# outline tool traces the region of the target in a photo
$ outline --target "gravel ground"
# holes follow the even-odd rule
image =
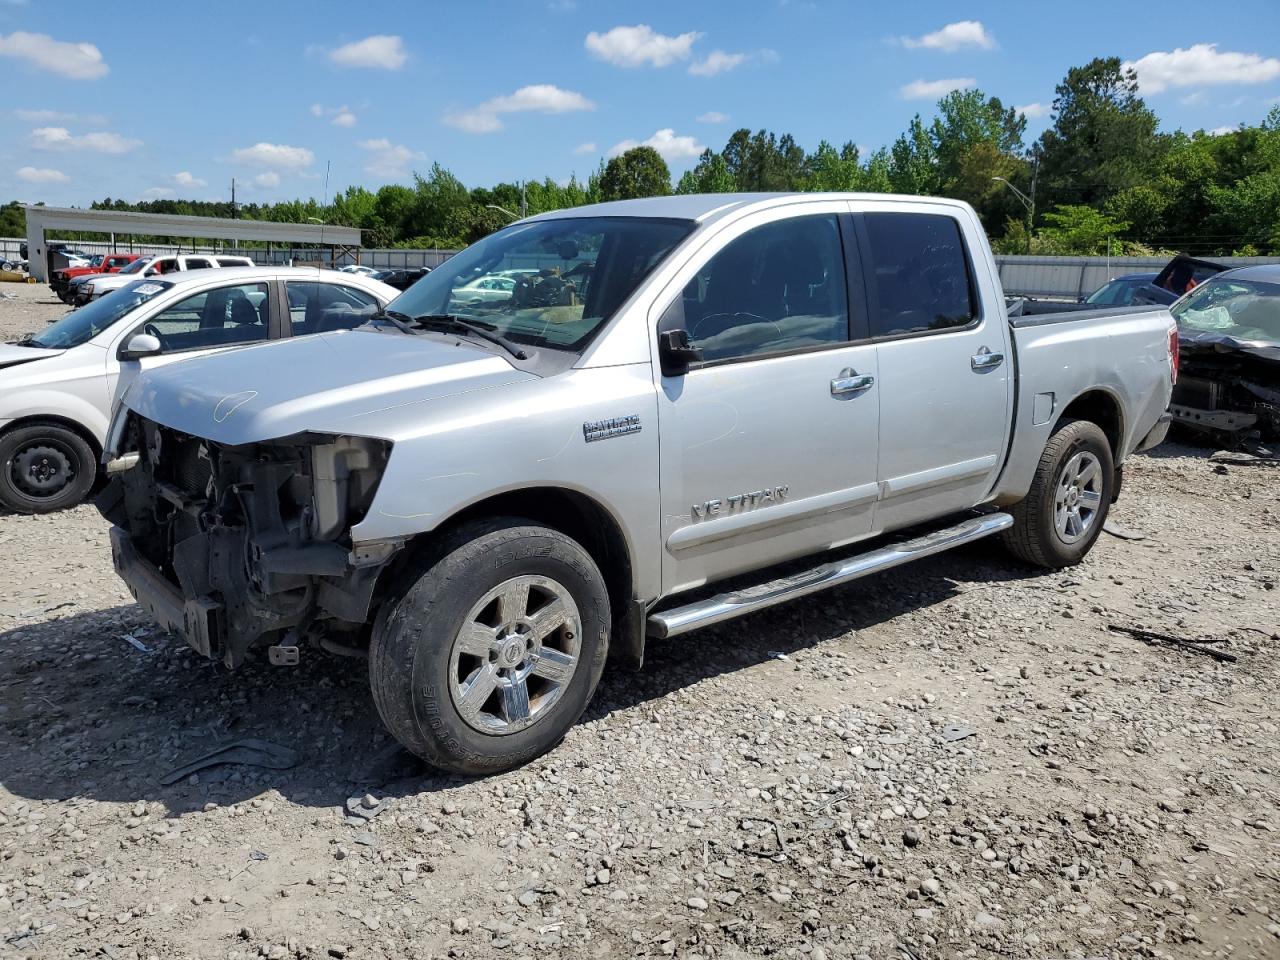
[[[1029,573],[986,543],[678,640],[653,643],[643,672],[608,671],[592,708],[558,750],[517,772],[474,781],[440,776],[398,753],[378,723],[361,662],[309,653],[293,670],[254,661],[232,675],[154,629],[112,574],[105,525],[90,506],[47,517],[0,516],[0,956],[85,958],[784,957],[1280,957],[1280,792],[1278,788],[1280,471],[1212,464],[1204,451],[1172,444],[1132,461],[1114,520],[1145,540],[1103,537],[1085,565],[1056,574]],[[162,787],[167,773],[212,748],[248,736],[296,749],[300,762],[287,771],[225,765]],[[39,326],[65,309],[38,286],[0,300],[0,340]],[[1207,641],[1239,658],[1231,663],[1107,631],[1119,623]],[[380,813],[349,822],[342,805],[353,796]]]

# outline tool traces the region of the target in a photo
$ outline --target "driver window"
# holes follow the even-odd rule
[[[849,341],[849,328],[843,252],[836,214],[796,217],[762,225],[734,240],[708,261],[682,291],[684,327],[707,361],[742,358]]]
[[[130,334],[149,332],[160,340],[163,353],[167,353],[267,340],[270,316],[270,300],[266,283],[252,283],[213,289],[192,295],[158,313]]]

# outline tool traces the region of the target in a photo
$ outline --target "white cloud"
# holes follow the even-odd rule
[[[124,137],[116,133],[101,131],[75,136],[66,127],[43,127],[32,130],[30,137],[32,146],[42,150],[86,151],[117,155],[129,152],[141,145],[141,141]]]
[[[522,87],[512,94],[493,98],[472,109],[449,114],[444,117],[444,123],[472,133],[487,133],[502,129],[501,115],[520,112],[560,113],[595,109],[595,103],[578,93],[562,89],[550,84],[536,84]]]
[[[905,37],[899,38],[903,46],[914,49],[933,49],[951,52],[965,48],[975,48],[989,50],[996,48],[996,42],[980,21],[966,20],[948,24],[934,32],[925,34],[917,38]]]
[[[1152,52],[1135,61],[1124,62],[1123,67],[1135,69],[1143,93],[1156,94],[1173,87],[1263,83],[1280,78],[1280,58],[1265,58],[1256,53],[1219,52],[1215,43],[1201,43],[1185,49],[1177,48],[1171,52]]]
[[[95,126],[102,126],[107,122],[107,118],[101,114],[82,114],[44,109],[15,109],[14,115],[24,121],[36,123],[82,123]]]
[[[97,79],[107,74],[109,69],[97,47],[91,43],[58,41],[47,35],[18,31],[5,36],[0,34],[0,56],[9,56],[28,61],[34,67],[72,79]]]
[[[394,35],[375,35],[339,47],[329,52],[329,59],[340,65],[349,67],[399,70],[408,59],[402,37]]]
[[[1234,126],[1219,126],[1206,132],[1211,136],[1219,136],[1237,132],[1239,128]]]
[[[955,90],[961,90],[973,87],[976,83],[975,78],[948,78],[933,81],[917,80],[900,88],[900,96],[904,99],[937,99]]]
[[[1029,120],[1041,118],[1050,114],[1052,110],[1051,106],[1040,102],[1035,102],[1013,107],[1015,111],[1021,114]]]
[[[350,108],[346,105],[327,107],[319,103],[314,103],[310,106],[309,111],[313,117],[320,118],[328,116],[332,125],[347,128],[354,126],[358,123],[358,118]]]
[[[665,128],[657,131],[650,137],[643,141],[628,139],[615,144],[608,152],[608,157],[614,157],[638,146],[648,146],[656,150],[667,161],[699,157],[706,149],[694,136],[677,136],[673,128]]]
[[[708,54],[705,58],[690,65],[688,72],[693,75],[710,76],[729,71],[747,61],[749,54],[741,53],[730,53],[717,49]]]
[[[728,115],[717,111],[708,111],[697,117],[697,121],[701,123],[716,124],[726,123],[729,119]]]
[[[597,152],[597,144],[594,142],[586,142],[580,144],[574,148],[573,153],[576,155],[582,155],[593,154]]]
[[[632,68],[647,64],[656,67],[664,67],[676,61],[688,59],[694,42],[701,37],[701,33],[692,31],[673,36],[657,33],[647,25],[641,24],[633,26],[618,26],[604,33],[589,32],[585,40],[584,46],[595,57],[620,67]]]
[[[61,171],[50,168],[38,168],[30,166],[24,166],[15,171],[18,178],[29,183],[45,184],[50,183],[67,183],[71,178]]]
[[[172,175],[169,179],[178,186],[190,188],[207,186],[207,182],[203,179],[197,178],[187,171],[181,171]]]
[[[1206,91],[1197,91],[1180,98],[1179,103],[1184,106],[1197,106],[1206,103],[1208,99]]]
[[[281,181],[280,176],[277,172],[272,171],[268,171],[257,175],[252,180],[253,184],[259,187],[268,188],[278,187]]]
[[[410,164],[417,155],[406,146],[392,143],[388,138],[376,138],[358,142],[356,145],[370,154],[363,170],[369,174],[387,179],[403,179],[408,177]]]
[[[232,157],[235,161],[252,166],[293,170],[300,169],[310,165],[314,162],[314,153],[306,148],[287,145],[260,142],[252,146],[233,150]]]
[[[174,196],[176,190],[166,187],[153,187],[144,191],[144,196],[156,199]]]

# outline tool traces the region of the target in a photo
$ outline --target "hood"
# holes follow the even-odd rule
[[[22,346],[15,344],[0,344],[0,368],[9,367],[57,355],[64,352],[60,349],[51,349],[34,346]]]
[[[378,431],[383,421],[371,414],[468,392],[538,379],[487,350],[431,335],[418,336],[359,330],[315,335],[229,351],[169,364],[141,374],[123,399],[126,405],[143,416],[188,434],[231,445],[277,439],[306,431],[339,433],[396,439]]]
[[[1228,335],[1204,331],[1190,332],[1179,329],[1179,346],[1181,351],[1188,354],[1195,353],[1245,354],[1260,359],[1280,363],[1280,341],[1250,340],[1236,338]]]

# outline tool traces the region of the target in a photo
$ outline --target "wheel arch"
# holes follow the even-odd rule
[[[1067,420],[1085,420],[1095,423],[1107,437],[1112,454],[1113,462],[1118,468],[1123,458],[1125,428],[1123,406],[1118,398],[1109,390],[1103,387],[1093,387],[1078,395],[1065,406],[1050,432],[1050,436],[1056,433]]]
[[[96,457],[95,468],[101,470],[101,458],[103,454],[103,445],[94,432],[84,424],[72,418],[54,414],[31,414],[8,421],[0,431],[0,438],[13,431],[43,424],[55,425],[69,430],[75,433],[88,444]]]
[[[642,608],[637,600],[633,552],[622,524],[611,510],[594,497],[580,490],[554,485],[539,485],[509,490],[483,497],[451,513],[431,530],[414,535],[395,565],[402,568],[429,552],[442,535],[464,523],[490,517],[519,517],[554,529],[577,542],[590,554],[604,577],[615,622],[615,652],[628,662],[638,666],[642,659],[644,638]]]

